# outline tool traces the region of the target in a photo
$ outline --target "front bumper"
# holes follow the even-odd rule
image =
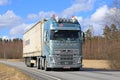
[[[51,63],[51,65],[50,63],[48,67],[51,68],[60,68],[67,69],[78,68],[82,68],[82,64],[78,64],[68,65],[62,65],[55,63]]]

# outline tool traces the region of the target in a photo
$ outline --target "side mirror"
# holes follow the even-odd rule
[[[46,58],[46,56],[41,56],[42,58]]]

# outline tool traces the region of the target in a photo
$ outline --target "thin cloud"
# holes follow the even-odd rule
[[[107,6],[108,5],[105,5],[97,9],[95,13],[91,16],[91,20],[94,22],[100,21],[104,21],[103,20],[108,12],[109,12],[109,10]]]
[[[52,11],[47,12],[41,11],[37,14],[30,14],[26,17],[28,17],[28,19],[33,20],[38,20],[39,18],[39,20],[43,18],[49,18],[52,14],[56,14],[54,13],[56,12]]]
[[[2,37],[3,41],[5,39],[9,39],[9,37],[5,35],[5,36]]]
[[[21,34],[21,35],[26,31],[31,28],[34,24],[35,23],[30,24],[26,24],[24,23],[22,24],[12,28],[10,31],[10,33],[12,36],[16,36]]]
[[[52,14],[56,14],[63,17],[68,17],[74,14],[78,13],[82,11],[87,11],[92,9],[94,4],[95,0],[74,0],[74,3],[72,0],[72,5],[69,7],[65,9],[60,13],[56,13],[55,11],[47,11],[49,12],[42,11],[38,12],[40,13],[34,14],[29,14],[27,17],[28,19],[33,20],[39,20],[43,18],[49,18]],[[86,7],[86,5],[87,5],[87,6]]]
[[[8,27],[12,27],[18,25],[22,23],[22,19],[13,12],[14,11],[8,10],[5,14],[1,15],[0,16],[0,28]]]
[[[62,15],[66,17],[72,15],[76,13],[78,13],[82,11],[87,11],[92,9],[94,2],[94,0],[76,0],[75,3],[73,3],[70,7],[65,9],[62,13]]]
[[[36,14],[29,14],[27,17],[28,19],[33,20],[38,19],[38,15]]]
[[[10,3],[10,1],[8,0],[0,0],[0,7],[2,5],[6,5]]]
[[[89,18],[82,19],[81,17],[79,18],[78,16],[77,18],[79,21],[83,30],[85,31],[90,28],[91,30],[91,27],[94,34],[95,35],[102,35],[103,30],[104,26],[105,25],[104,20],[107,14],[110,14],[109,10],[110,12],[110,10],[107,5],[104,5],[102,6],[97,9],[96,10]]]

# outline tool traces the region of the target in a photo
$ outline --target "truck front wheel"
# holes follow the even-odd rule
[[[45,58],[44,65],[44,67],[45,71],[49,71],[50,70],[47,66],[47,62]]]

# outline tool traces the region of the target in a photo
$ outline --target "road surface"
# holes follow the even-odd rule
[[[89,69],[85,69],[85,68],[81,71],[49,71],[39,70],[35,67],[31,68],[30,67],[26,67],[24,63],[22,62],[15,62],[3,61],[4,60],[0,61],[0,63],[2,63],[6,64],[10,66],[17,67],[15,68],[19,69],[25,73],[33,77],[34,78],[36,79],[34,80],[120,80],[120,71],[107,71],[103,70]]]

